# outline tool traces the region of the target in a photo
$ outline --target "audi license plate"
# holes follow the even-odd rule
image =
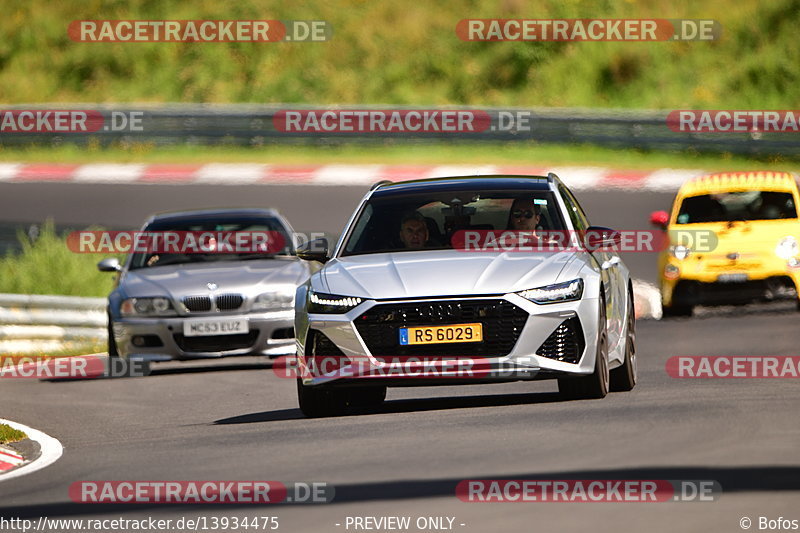
[[[399,340],[401,345],[411,345],[468,342],[482,342],[482,324],[478,323],[473,323],[469,324],[461,324],[442,326],[434,326],[399,328]]]

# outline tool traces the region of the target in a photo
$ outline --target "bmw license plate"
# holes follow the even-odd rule
[[[249,327],[247,318],[231,318],[227,319],[193,319],[184,321],[183,326],[183,335],[189,337],[200,336],[232,335],[237,334],[248,333]]]
[[[740,283],[748,281],[748,275],[745,273],[724,273],[726,274],[721,274],[717,277],[717,281],[721,283]]]
[[[461,324],[442,326],[434,326],[399,328],[399,341],[401,345],[411,345],[468,342],[482,342],[482,324],[478,323],[473,323],[469,324]]]

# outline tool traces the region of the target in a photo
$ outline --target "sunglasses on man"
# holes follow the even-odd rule
[[[536,213],[530,210],[516,210],[512,211],[512,217],[515,218],[523,218],[531,219]]]

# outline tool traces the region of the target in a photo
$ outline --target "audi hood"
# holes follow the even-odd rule
[[[424,250],[419,252],[381,253],[336,258],[330,261],[320,273],[312,278],[312,288],[316,291],[334,294],[379,299],[424,297],[434,295],[456,296],[486,294],[502,294],[528,289],[561,281],[558,276],[571,261],[578,260],[574,252],[503,252],[497,253]]]

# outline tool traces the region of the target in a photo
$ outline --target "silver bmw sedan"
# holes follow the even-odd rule
[[[293,327],[295,289],[315,270],[314,266],[297,258],[294,251],[294,233],[288,222],[276,211],[268,209],[216,209],[177,212],[156,215],[147,220],[139,233],[133,236],[142,246],[132,248],[123,265],[115,259],[102,260],[98,266],[99,270],[119,273],[116,286],[108,298],[109,356],[138,360],[148,367],[150,362],[252,355],[276,356],[293,354],[295,350]]]

